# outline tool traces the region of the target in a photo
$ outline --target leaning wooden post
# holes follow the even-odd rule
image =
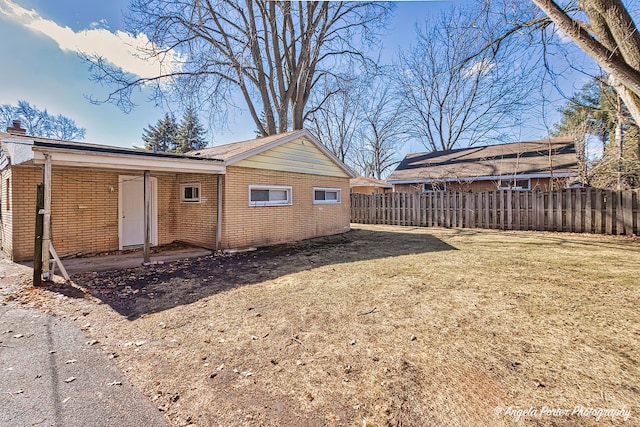
[[[40,211],[44,209],[44,184],[37,184],[36,205],[35,237],[34,252],[33,284],[36,287],[41,285],[42,267],[42,247],[43,225],[43,216]]]
[[[144,247],[143,252],[144,260],[144,264],[147,265],[150,263],[150,246],[151,224],[151,188],[150,171],[146,170],[144,173]]]
[[[51,155],[46,153],[44,155],[45,160],[43,172],[44,192],[44,206],[42,211],[43,215],[42,253],[42,264],[43,278],[47,281],[50,277],[50,254],[51,232],[51,197],[52,175],[52,170]]]

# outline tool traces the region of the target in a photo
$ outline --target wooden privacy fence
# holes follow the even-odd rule
[[[513,191],[496,191],[476,193],[460,192],[398,193],[374,195],[351,194],[351,221],[355,223],[400,225],[411,226],[503,229],[508,230],[540,230],[613,234],[640,235],[640,213],[639,204],[640,190],[617,191],[586,188],[576,189],[565,189],[547,192]]]

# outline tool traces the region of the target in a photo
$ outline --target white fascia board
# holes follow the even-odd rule
[[[420,183],[443,182],[462,182],[485,181],[489,180],[512,179],[516,178],[519,179],[553,178],[575,177],[580,175],[576,172],[564,172],[566,173],[542,174],[519,174],[513,175],[491,176],[469,177],[434,179],[397,180],[390,180],[388,184],[407,184]]]
[[[141,171],[146,170],[161,172],[216,174],[224,174],[226,170],[223,162],[212,162],[204,160],[196,160],[177,158],[161,158],[149,156],[108,153],[79,152],[75,150],[42,148],[34,147],[34,164],[44,164],[44,154],[47,153],[51,155],[52,164],[56,166],[85,167],[104,169],[131,170]]]

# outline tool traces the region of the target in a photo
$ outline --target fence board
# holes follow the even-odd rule
[[[502,190],[478,193],[449,192],[415,193],[396,193],[377,195],[352,194],[350,200],[351,221],[355,223],[439,227],[511,229],[520,230],[549,230],[598,233],[603,234],[640,234],[640,191],[632,190],[623,192],[587,188],[583,189],[567,189],[548,192],[531,192]]]
[[[629,235],[633,235],[633,216],[632,195],[632,191],[625,191],[622,195],[624,202],[624,206],[622,207],[624,228],[624,234]]]

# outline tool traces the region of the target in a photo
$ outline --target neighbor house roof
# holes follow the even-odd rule
[[[351,177],[356,176],[351,169],[342,162],[324,145],[318,140],[306,129],[303,129],[274,135],[222,145],[205,149],[192,151],[187,153],[188,155],[208,158],[211,157],[224,160],[225,165],[229,166],[253,156],[259,154],[283,144],[301,138],[308,140],[321,151],[342,170]]]
[[[387,181],[393,184],[419,182],[496,179],[502,177],[546,177],[551,176],[562,177],[578,175],[578,165],[574,140],[565,137],[542,140],[493,145],[450,150],[408,154],[389,177]]]
[[[0,141],[3,147],[2,153],[6,156],[7,162],[2,162],[4,168],[8,163],[15,165],[30,162],[41,164],[44,158],[44,154],[51,154],[53,164],[64,166],[93,167],[112,169],[129,169],[180,172],[224,173],[223,161],[219,159],[195,157],[183,154],[157,152],[141,149],[111,146],[87,143],[36,137],[20,134],[0,132]]]
[[[371,186],[376,187],[389,188],[393,186],[384,181],[372,178],[362,176],[358,176],[351,179],[350,182],[350,187]]]

